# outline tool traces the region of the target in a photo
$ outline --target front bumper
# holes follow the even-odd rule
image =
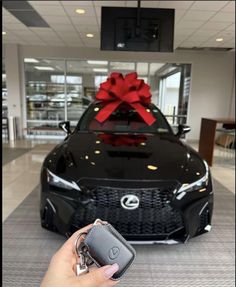
[[[128,240],[134,242],[167,243],[184,242],[190,238],[208,231],[211,224],[211,220],[213,208],[213,195],[211,191],[211,184],[204,195],[197,192],[189,193],[179,201],[173,194],[173,185],[169,185],[169,188],[141,188],[137,189],[131,188],[124,188],[97,186],[95,192],[93,187],[89,187],[86,192],[81,195],[66,191],[60,192],[54,189],[45,191],[45,187],[41,195],[41,222],[50,220],[59,232],[68,236],[80,228],[91,223],[97,218],[108,221]],[[123,191],[126,194],[137,194],[140,199],[140,207],[134,210],[125,210],[120,205],[120,200]],[[50,210],[49,217],[46,213]]]

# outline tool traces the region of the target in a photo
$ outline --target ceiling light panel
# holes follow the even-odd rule
[[[93,65],[108,65],[108,61],[101,61],[91,60],[87,60],[87,63]]]
[[[93,71],[96,72],[100,72],[107,73],[108,71],[108,69],[104,68],[93,68]]]
[[[25,58],[24,61],[26,63],[38,63],[39,61],[33,58]]]
[[[39,70],[48,71],[52,71],[55,69],[53,67],[45,66],[35,66],[35,69]]]

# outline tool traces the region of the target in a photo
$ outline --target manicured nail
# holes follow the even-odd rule
[[[108,266],[104,271],[104,273],[107,278],[111,278],[115,272],[116,273],[119,269],[119,266],[116,262],[115,264]]]

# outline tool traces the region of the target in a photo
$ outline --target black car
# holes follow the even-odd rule
[[[180,140],[181,136],[191,129],[180,124],[175,135],[166,119],[157,107],[152,104],[146,106],[147,111],[152,113],[156,120],[151,126],[147,125],[135,110],[125,104],[120,105],[118,109],[102,124],[94,118],[102,108],[104,104],[100,102],[94,102],[89,106],[80,119],[76,128],[71,133],[69,122],[60,123],[61,128],[67,131],[67,137],[49,153],[43,164],[41,174],[41,203],[40,210],[42,227],[70,236],[75,231],[99,218],[110,222],[127,240],[143,242],[162,242],[167,243],[184,242],[190,238],[210,230],[213,207],[213,196],[211,176],[208,166],[200,157],[198,153]]]

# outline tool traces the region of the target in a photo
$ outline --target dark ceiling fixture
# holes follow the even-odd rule
[[[28,27],[46,28],[50,27],[48,24],[38,13],[28,2],[29,1],[3,1],[3,7],[19,20],[21,22]]]

